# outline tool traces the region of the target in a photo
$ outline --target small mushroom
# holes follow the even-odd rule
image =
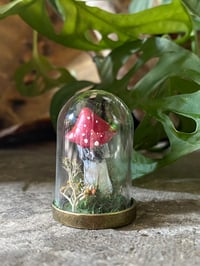
[[[84,166],[84,183],[97,186],[100,191],[106,193],[112,193],[112,184],[108,173],[107,164],[105,158],[110,157],[108,142],[112,139],[116,132],[107,122],[93,112],[90,108],[84,107],[81,111],[73,128],[66,134],[66,138],[70,141],[76,143],[78,148],[79,153],[79,157],[83,160]]]
[[[69,131],[66,135],[67,138],[72,142],[74,142],[79,145],[83,148],[89,148],[91,149],[99,146],[109,142],[115,134],[116,133],[111,127],[108,123],[98,116],[90,109],[86,107],[81,110],[81,111],[75,124],[71,131]]]

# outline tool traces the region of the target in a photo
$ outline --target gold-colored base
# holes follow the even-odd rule
[[[136,217],[136,203],[134,199],[131,206],[131,207],[121,211],[117,212],[110,213],[96,214],[90,214],[76,213],[64,211],[58,208],[53,204],[52,205],[53,215],[54,219],[63,224],[67,226],[72,227],[84,229],[98,229],[115,228],[124,226],[129,224],[133,222],[133,221]]]

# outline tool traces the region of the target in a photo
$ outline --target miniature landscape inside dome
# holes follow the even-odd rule
[[[58,119],[57,162],[56,191],[54,204],[60,209],[71,212],[95,214],[115,212],[121,211],[130,207],[132,203],[129,193],[129,188],[131,177],[131,173],[130,169],[131,163],[133,124],[132,117],[127,107],[122,103],[120,99],[109,93],[102,91],[92,91],[79,94],[71,99],[62,109]]]

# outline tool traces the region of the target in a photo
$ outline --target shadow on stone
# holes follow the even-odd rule
[[[180,224],[180,226],[186,226],[199,223],[200,216],[198,214],[200,207],[200,200],[186,199],[181,199],[177,200],[169,200],[159,201],[155,200],[143,202],[137,202],[137,215],[136,219],[134,223],[128,226],[122,228],[117,230],[139,230],[147,228],[151,228],[153,229],[173,226],[174,225]]]

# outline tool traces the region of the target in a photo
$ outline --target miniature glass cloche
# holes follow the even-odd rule
[[[53,214],[54,218],[65,225],[80,228],[94,229],[119,227],[131,223],[135,217],[135,201],[129,196],[129,190],[131,183],[131,158],[133,143],[133,120],[130,111],[120,99],[112,94],[104,91],[90,90],[76,94],[66,103],[60,112],[57,124],[57,151],[56,172],[55,195],[53,203]]]

